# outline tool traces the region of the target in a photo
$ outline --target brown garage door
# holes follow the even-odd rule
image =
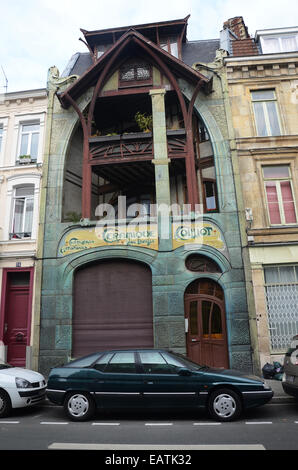
[[[75,275],[74,284],[73,329],[73,342],[72,353],[73,357],[78,357],[89,353],[107,349],[128,349],[134,347],[153,347],[152,281],[151,271],[147,266],[137,262],[122,260],[110,260],[90,265],[77,271]]]

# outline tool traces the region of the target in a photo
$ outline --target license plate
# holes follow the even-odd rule
[[[294,382],[294,376],[288,375],[286,377],[287,382],[292,383]]]

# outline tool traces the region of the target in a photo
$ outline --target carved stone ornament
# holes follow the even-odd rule
[[[48,81],[47,79],[49,89],[52,85],[53,86],[57,88],[61,86],[67,86],[75,81],[80,77],[77,75],[72,75],[65,77],[61,77],[60,79],[60,74],[58,68],[55,66],[53,66],[49,68],[48,73]]]

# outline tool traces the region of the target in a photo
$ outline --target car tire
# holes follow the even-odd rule
[[[223,422],[227,422],[235,420],[239,417],[242,411],[242,404],[241,399],[237,393],[230,389],[222,388],[223,389],[218,389],[211,393],[210,397],[208,401],[208,410],[210,414],[215,420]]]
[[[68,395],[64,403],[64,408],[65,412],[69,418],[73,421],[85,421],[91,418],[95,411],[95,404],[93,398],[89,394],[81,392],[73,392]]]
[[[1,390],[0,391],[0,419],[9,415],[11,411],[11,401],[8,395],[5,391]]]

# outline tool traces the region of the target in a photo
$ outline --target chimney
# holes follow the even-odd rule
[[[245,24],[242,16],[238,17],[235,17],[228,20],[224,22],[223,27],[224,29],[228,29],[237,36],[238,39],[246,39],[251,37],[248,33],[248,29]]]

